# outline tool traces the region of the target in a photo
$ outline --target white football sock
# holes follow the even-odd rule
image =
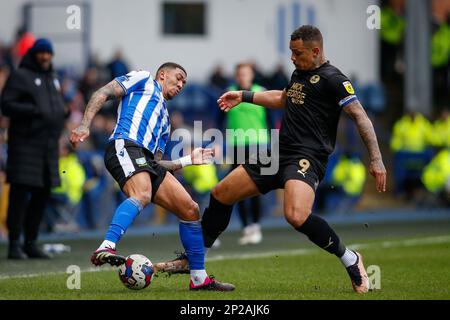
[[[355,264],[357,260],[357,256],[353,251],[346,248],[346,250],[344,254],[340,259],[343,264],[346,268],[350,266]]]
[[[113,242],[108,240],[104,240],[98,249],[105,249],[107,248],[115,250],[116,244]]]
[[[190,273],[191,279],[194,285],[196,286],[200,285],[204,283],[206,278],[207,278],[207,274],[205,270],[204,269],[202,270],[190,270]]]

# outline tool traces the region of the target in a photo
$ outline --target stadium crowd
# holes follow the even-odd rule
[[[402,111],[403,101],[402,93],[404,70],[403,47],[405,25],[404,12],[404,1],[382,1],[381,61],[381,83],[359,84],[358,79],[352,78],[358,97],[372,119],[378,132],[381,146],[386,154],[390,148],[390,155],[386,155],[391,188],[391,197],[405,204],[413,204],[419,206],[450,206],[450,150],[449,83],[450,29],[448,15],[441,16],[439,8],[434,11],[431,66],[434,74],[434,113],[430,119],[421,114]],[[92,93],[111,80],[132,70],[119,49],[108,62],[104,63],[93,56],[80,77],[68,69],[57,70],[63,100],[68,113],[59,143],[59,171],[62,185],[53,189],[45,213],[42,229],[48,232],[76,232],[82,229],[104,228],[109,222],[116,206],[124,197],[105,169],[103,161],[103,152],[109,136],[114,129],[118,102],[109,100],[94,120],[89,141],[74,153],[67,136],[80,122],[87,102]],[[364,150],[355,127],[343,116],[339,127],[337,147],[330,159],[328,171],[318,190],[316,209],[320,212],[349,212],[357,206],[361,208],[362,196],[374,192],[365,185],[367,175],[363,160]],[[224,116],[217,107],[216,99],[234,83],[234,77],[225,72],[223,66],[217,65],[205,83],[188,83],[185,90],[170,105],[172,128],[191,128],[193,120],[203,120],[203,130],[214,127],[222,130],[226,128]],[[206,165],[199,167],[193,167],[177,172],[177,176],[201,205],[205,197],[218,180],[228,173],[230,165]],[[31,33],[21,30],[12,44],[8,46],[0,43],[0,92],[2,92],[6,81],[36,39]],[[5,165],[8,154],[7,146],[9,118],[0,114],[0,237],[5,237],[9,187],[6,181]],[[274,66],[273,72],[266,74],[252,62],[255,83],[267,89],[282,89],[288,84],[289,75],[282,65]],[[172,222],[162,209],[151,205],[138,218],[137,224],[159,224]],[[268,111],[268,128],[279,128],[281,115],[278,111]],[[277,212],[277,204],[264,207],[265,211]],[[281,198],[279,194],[274,194],[271,203],[275,203]]]

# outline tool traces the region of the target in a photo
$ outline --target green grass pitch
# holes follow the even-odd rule
[[[348,245],[352,246],[363,254],[366,267],[373,265],[379,267],[379,288],[364,295],[353,293],[350,282],[345,270],[337,258],[310,244],[305,237],[288,228],[264,230],[264,242],[259,245],[241,247],[237,245],[238,232],[227,232],[222,237],[223,247],[209,252],[206,266],[209,274],[215,275],[217,279],[230,282],[236,285],[236,291],[227,293],[213,292],[189,292],[188,287],[189,275],[166,276],[161,274],[154,278],[152,284],[144,290],[134,291],[125,288],[119,281],[117,270],[109,267],[92,268],[89,263],[89,255],[101,240],[80,240],[64,241],[72,246],[72,252],[58,255],[51,261],[12,262],[5,259],[6,245],[0,245],[0,299],[128,299],[199,300],[230,299],[272,300],[329,299],[450,299],[450,234],[450,221],[433,222],[394,223],[386,224],[337,226],[336,230]],[[172,251],[182,249],[177,235],[154,235],[125,237],[120,246],[120,252],[126,255],[134,253],[144,254],[154,262],[173,257]],[[78,265],[81,270],[81,289],[73,290],[67,289],[68,276],[66,270],[69,265]]]

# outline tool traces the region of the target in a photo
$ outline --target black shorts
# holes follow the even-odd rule
[[[320,168],[323,167],[317,161],[310,157],[306,157],[302,156],[297,158],[281,159],[277,173],[271,175],[263,174],[261,170],[269,165],[264,165],[259,162],[255,164],[243,164],[244,168],[256,185],[259,191],[263,194],[276,189],[284,189],[285,183],[289,180],[298,180],[303,181],[309,185],[315,192],[319,184],[323,177],[323,174]]]
[[[129,140],[120,139],[110,141],[106,148],[104,159],[105,165],[107,169],[112,176],[118,183],[122,190],[127,180],[136,173],[145,171],[149,173],[151,177],[152,191],[152,200],[162,182],[163,181],[168,170],[160,165],[155,161],[152,153],[148,150]]]

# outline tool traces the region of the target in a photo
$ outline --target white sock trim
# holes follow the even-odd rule
[[[207,274],[205,270],[204,269],[202,270],[190,270],[191,281],[192,281],[195,286],[196,286],[200,285],[204,283],[206,278],[207,278]]]
[[[116,244],[113,242],[108,240],[104,240],[98,249],[105,249],[107,248],[115,250]]]
[[[340,259],[343,264],[346,268],[350,266],[355,264],[357,260],[357,256],[353,251],[346,248],[346,250],[344,254]]]

